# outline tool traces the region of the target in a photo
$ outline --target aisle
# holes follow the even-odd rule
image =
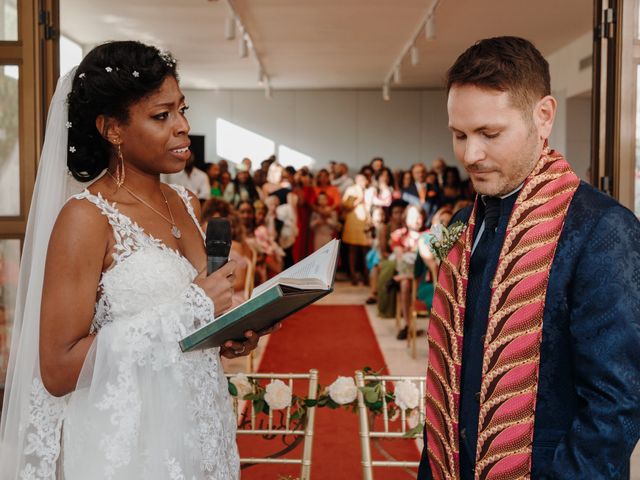
[[[316,306],[309,307],[286,321],[281,331],[275,333],[269,341],[260,365],[260,372],[305,372],[314,367],[320,371],[320,383],[325,387],[339,375],[352,376],[355,370],[367,366],[377,370],[385,368],[383,357],[367,317],[364,307],[352,305]],[[361,479],[361,458],[357,415],[342,409],[336,410],[321,408],[317,410],[312,465],[312,480]],[[242,470],[242,480],[277,480],[280,475],[292,475],[295,479],[299,474],[299,467],[285,465],[261,465]],[[270,441],[252,440],[242,437],[239,441],[241,456],[257,455],[279,449],[282,444],[277,440]],[[394,441],[393,451],[399,458],[416,460],[419,454],[412,441]],[[375,479],[405,479],[416,478],[401,469],[375,469]],[[380,458],[374,448],[374,458]]]

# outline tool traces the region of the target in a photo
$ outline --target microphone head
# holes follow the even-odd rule
[[[224,218],[214,218],[208,221],[206,235],[205,248],[208,256],[223,257],[228,257],[230,252],[232,239],[230,222]]]

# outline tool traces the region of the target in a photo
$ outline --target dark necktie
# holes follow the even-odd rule
[[[488,257],[495,235],[496,228],[500,217],[501,203],[501,199],[496,197],[486,197],[485,202],[484,227],[481,237],[476,246],[471,259],[471,269],[477,271],[483,267]]]

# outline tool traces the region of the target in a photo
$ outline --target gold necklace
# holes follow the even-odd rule
[[[180,230],[177,226],[174,219],[170,206],[166,197],[164,193],[160,187],[160,191],[162,195],[169,212],[170,219],[151,205],[138,196],[125,185],[121,184],[120,186],[123,188],[137,200],[141,203],[149,208],[153,211],[160,216],[172,226],[171,231],[172,235],[177,239],[180,239],[182,234]],[[112,172],[107,171],[113,180],[115,181],[115,179],[111,173]]]

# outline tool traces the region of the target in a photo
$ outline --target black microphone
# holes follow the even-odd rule
[[[231,234],[231,229],[229,221],[224,218],[214,218],[208,221],[206,236],[205,248],[207,255],[207,275],[209,275],[217,270],[227,263],[232,243]]]

